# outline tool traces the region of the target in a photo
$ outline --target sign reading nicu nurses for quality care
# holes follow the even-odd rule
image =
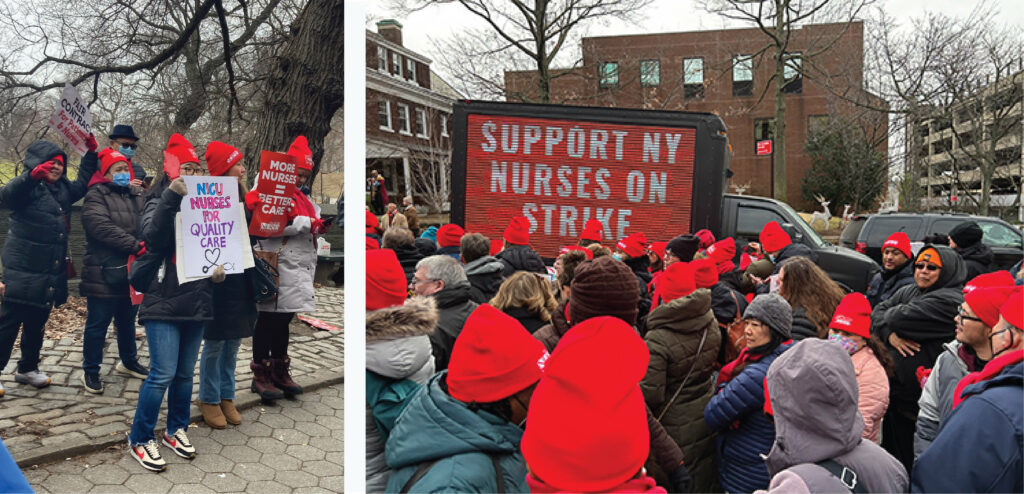
[[[187,277],[209,277],[216,266],[222,265],[227,274],[243,273],[245,226],[240,220],[238,212],[238,182],[236,177],[182,176],[189,191],[181,203],[181,232],[184,257],[177,259],[178,263],[184,262],[184,272]]]
[[[258,193],[260,200],[259,206],[254,212],[249,228],[249,233],[256,236],[267,237],[280,236],[287,225],[286,210],[291,204],[294,193],[296,180],[297,159],[289,154],[266,151],[262,151],[259,171],[255,188]]]
[[[604,226],[606,245],[634,232],[673,236],[690,228],[691,201],[679,201],[678,197],[690,197],[693,191],[696,132],[695,128],[628,125],[613,123],[470,114],[467,123],[465,228],[498,239],[513,216],[525,216],[531,224],[531,245],[543,256],[554,256],[562,245],[576,243],[586,221],[597,218]]]
[[[91,133],[92,117],[85,103],[81,98],[76,88],[70,84],[66,84],[63,89],[60,100],[58,100],[55,110],[48,122],[50,127],[57,133],[74,149],[83,156],[88,150],[86,141]]]

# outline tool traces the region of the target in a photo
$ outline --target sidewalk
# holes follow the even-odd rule
[[[13,382],[13,371],[21,351],[15,351],[6,371],[0,377],[7,395],[0,399],[0,437],[20,466],[25,467],[87,453],[125,442],[125,434],[130,428],[142,380],[117,373],[113,367],[119,362],[112,326],[109,330],[101,371],[104,392],[100,396],[85,392],[81,383],[82,346],[68,337],[57,340],[45,339],[42,351],[40,369],[51,377],[53,384],[40,390]],[[343,333],[314,330],[296,320],[293,324],[289,349],[294,379],[308,391],[343,382],[344,344]],[[342,288],[320,287],[316,291],[317,311],[308,315],[343,328],[344,297]],[[237,387],[236,404],[241,410],[260,402],[258,396],[249,391],[252,375],[249,365],[251,358],[251,337],[242,341],[236,373]],[[140,362],[148,366],[148,347],[144,338],[138,341]],[[192,422],[201,421],[201,414],[193,403]],[[161,412],[157,425],[158,432],[165,422],[165,413]],[[192,400],[198,393],[198,363]]]

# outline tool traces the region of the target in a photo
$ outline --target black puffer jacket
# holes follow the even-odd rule
[[[175,264],[171,261],[175,247],[174,222],[175,214],[179,211],[182,197],[163,185],[151,190],[142,215],[143,237],[148,250],[164,256],[164,277],[162,281],[154,280],[153,284],[144,291],[145,295],[139,311],[139,321],[144,323],[149,320],[178,321],[211,321],[213,317],[211,283],[209,279],[198,280],[179,286]]]
[[[37,166],[60,155],[67,165],[67,156],[52,142],[42,140],[31,143],[26,153],[24,173],[10,180],[0,191],[0,205],[11,210],[9,232],[2,251],[3,281],[7,287],[3,300],[45,308],[62,305],[68,296],[66,263],[69,219],[72,204],[85,196],[88,181],[97,169],[97,154],[91,151],[83,157],[77,178],[74,183],[67,179],[66,173],[54,184],[31,178],[30,173]]]
[[[638,303],[638,316],[642,318],[646,316],[651,310],[652,299],[647,287],[653,277],[649,270],[650,262],[646,255],[640,255],[642,256],[626,259],[622,261],[633,273],[637,278],[640,289],[640,299]],[[645,327],[642,323],[640,326]]]
[[[467,263],[464,267],[467,278],[471,286],[470,291],[470,299],[478,303],[485,303],[495,296],[505,278],[503,275],[504,265],[501,261],[491,256],[486,256]]]
[[[465,282],[454,286],[446,287],[433,295],[437,304],[439,318],[436,330],[430,336],[435,363],[435,372],[447,369],[455,341],[463,328],[466,320],[469,316],[479,305],[469,299],[469,283]]]
[[[874,307],[894,294],[903,287],[915,283],[913,277],[914,273],[913,260],[909,260],[898,268],[893,270],[876,273],[871,282],[867,291],[866,295],[872,307]]]
[[[518,271],[526,271],[539,273],[543,274],[547,272],[543,262],[539,255],[528,246],[509,245],[495,256],[505,264],[503,275],[506,278]]]
[[[532,334],[549,323],[549,321],[542,320],[540,315],[537,314],[524,307],[510,307],[503,311],[504,313],[517,320],[526,330]]]
[[[959,254],[965,263],[967,273],[966,280],[969,281],[978,276],[992,271],[992,266],[994,259],[994,253],[990,247],[979,241],[979,242],[971,246],[958,251]]]
[[[916,284],[905,287],[873,309],[871,319],[871,333],[876,334],[885,342],[894,360],[893,375],[890,379],[890,408],[901,411],[912,417],[917,413],[921,387],[915,375],[917,367],[932,368],[937,358],[943,351],[943,344],[955,338],[955,325],[954,318],[963,299],[962,290],[966,275],[966,269],[960,256],[952,249],[946,246],[926,245],[921,249],[934,248],[938,251],[943,266],[937,280],[931,287],[922,290]],[[920,350],[910,357],[904,357],[889,344],[889,335],[894,332],[899,336],[920,344]]]
[[[406,277],[407,284],[411,282],[415,274],[416,268],[416,264],[425,257],[416,247],[413,243],[408,245],[392,248],[402,267]]]
[[[127,264],[127,257],[139,250],[141,233],[138,229],[138,219],[143,209],[142,189],[135,187],[123,187],[109,182],[97,184],[91,187],[85,197],[82,209],[82,223],[85,231],[87,242],[79,289],[81,295],[86,297],[109,298],[127,298],[129,294],[127,282],[114,286],[104,281],[104,267],[111,271]]]
[[[792,307],[792,317],[791,336],[794,341],[798,341],[807,338],[818,338],[817,329],[813,322],[808,316],[805,309],[801,306]]]
[[[253,335],[258,312],[250,285],[244,273],[229,274],[222,283],[212,284],[213,320],[205,323],[204,328],[204,340],[222,340],[246,338]]]

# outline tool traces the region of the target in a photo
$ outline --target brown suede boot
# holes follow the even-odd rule
[[[243,422],[241,416],[234,404],[232,400],[222,400],[220,404],[220,408],[226,421],[232,425],[239,425]]]
[[[226,428],[227,423],[224,415],[221,410],[220,406],[216,404],[210,404],[198,402],[204,420],[211,428],[218,429],[222,429]]]
[[[253,372],[253,378],[251,386],[251,390],[259,395],[264,401],[270,401],[282,398],[284,395],[282,391],[273,385],[271,374],[273,369],[271,359],[265,359],[259,362],[252,361],[249,366]]]
[[[275,386],[283,391],[286,397],[290,397],[302,393],[304,389],[292,380],[289,372],[290,364],[290,358],[286,356],[279,359],[272,359],[273,365],[271,376],[273,382]]]

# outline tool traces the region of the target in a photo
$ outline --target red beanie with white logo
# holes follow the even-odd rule
[[[106,175],[111,167],[118,162],[128,162],[127,158],[119,152],[106,147],[97,154],[100,161],[100,167],[99,171],[100,175]]]
[[[904,254],[910,260],[913,256],[909,237],[905,232],[899,231],[901,232],[896,232],[890,235],[883,244],[882,248],[883,252],[885,248],[890,247],[895,248]]]
[[[530,241],[530,224],[528,219],[523,216],[512,217],[509,226],[503,231],[503,238],[506,243],[516,245],[529,245]]]
[[[165,153],[170,155],[173,159],[168,159],[165,155],[164,166],[164,170],[170,179],[177,179],[180,175],[180,165],[186,163],[192,163],[199,164],[200,160],[192,144],[181,134],[176,133],[171,135],[166,146]]]
[[[777,252],[781,250],[792,243],[790,236],[785,232],[777,221],[769,221],[759,234],[759,241],[765,253]]]
[[[641,256],[644,252],[644,247],[647,242],[646,236],[642,233],[634,233],[622,239],[617,243],[616,247],[632,258]]]
[[[855,292],[846,295],[837,307],[828,327],[854,334],[870,339],[871,313],[871,307],[869,302],[863,294]]]
[[[408,284],[402,267],[394,251],[390,249],[381,249],[366,251],[366,310],[370,311],[403,304],[407,296],[407,288]]]
[[[466,233],[459,225],[449,223],[441,226],[437,231],[436,240],[439,247],[460,246],[462,236]]]
[[[287,154],[296,157],[298,160],[298,167],[312,172],[313,166],[313,154],[308,145],[307,139],[301,135],[294,140],[290,146]]]
[[[242,153],[235,147],[219,141],[212,141],[207,146],[204,156],[207,163],[207,167],[211,176],[222,176],[228,172],[234,165],[242,159]]]

